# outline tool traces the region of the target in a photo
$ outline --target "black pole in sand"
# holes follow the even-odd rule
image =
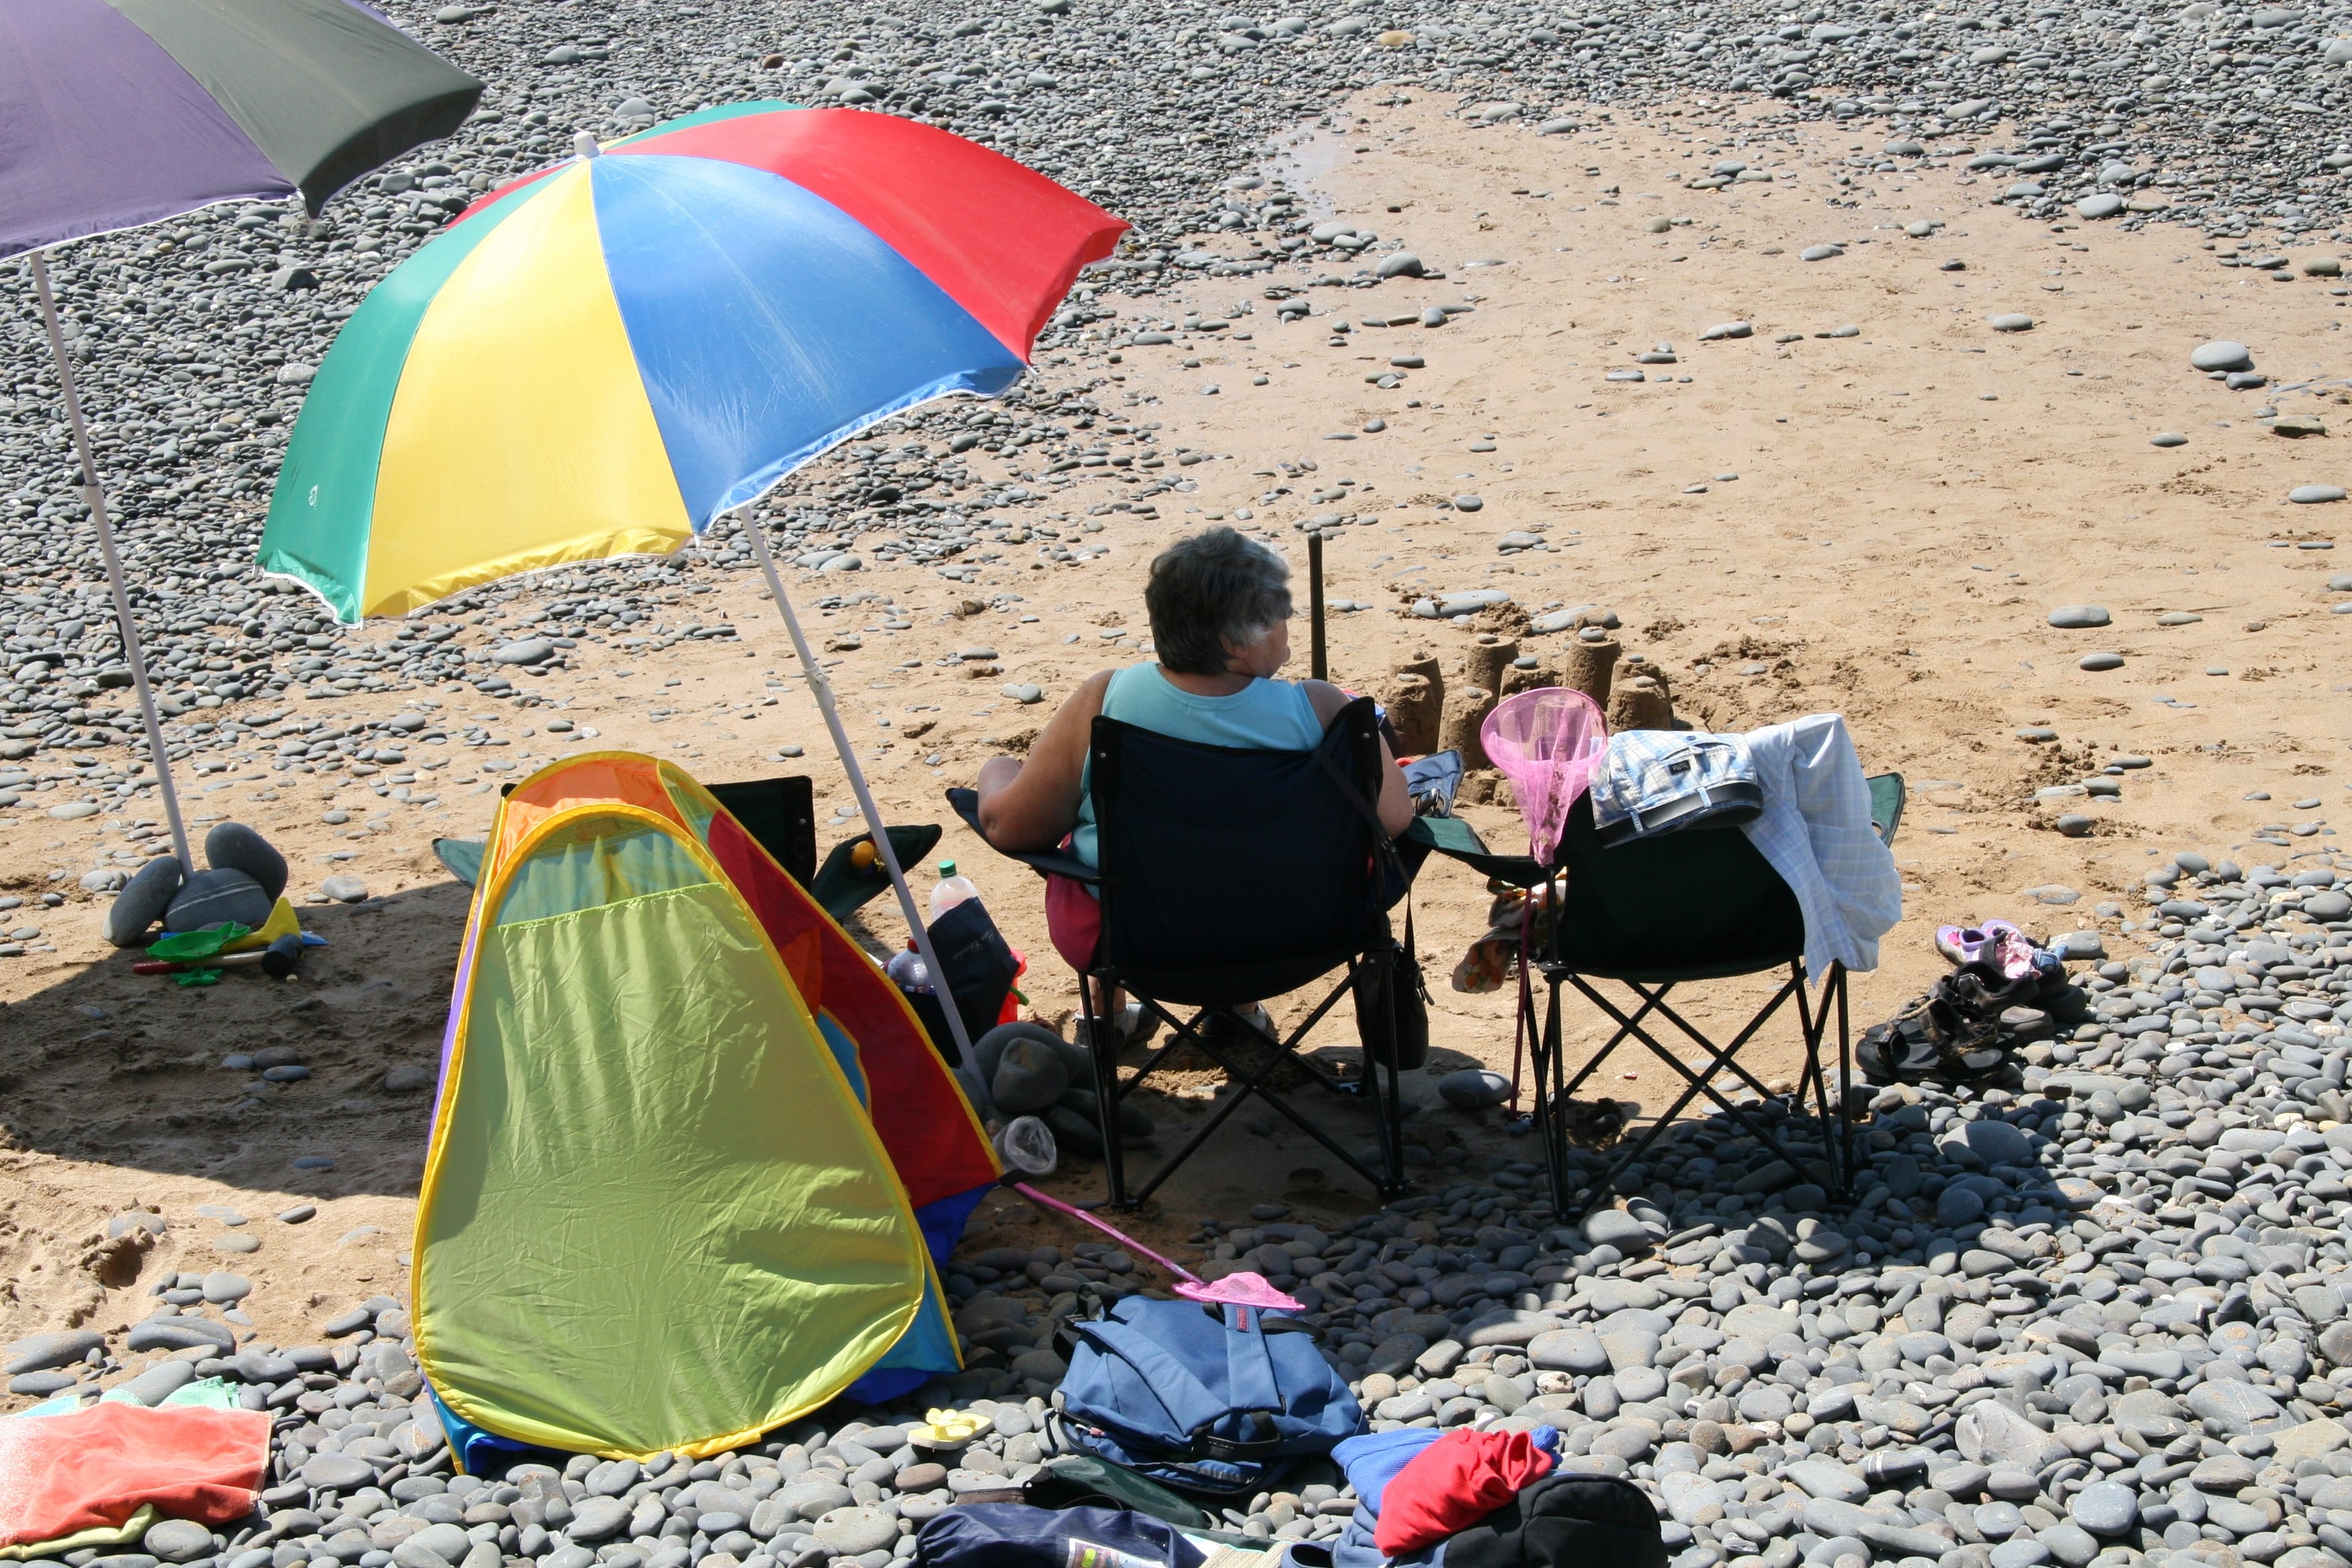
[[[1323,538],[1319,530],[1309,530],[1308,536],[1310,615],[1310,677],[1319,680],[1328,679],[1323,572]]]

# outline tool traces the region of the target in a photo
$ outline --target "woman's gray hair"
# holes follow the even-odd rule
[[[1216,676],[1226,671],[1230,649],[1253,644],[1292,613],[1288,566],[1278,554],[1229,527],[1219,526],[1177,540],[1152,561],[1145,591],[1146,608],[1160,665],[1171,672]]]

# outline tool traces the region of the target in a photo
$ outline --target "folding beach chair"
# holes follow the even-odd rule
[[[1012,854],[1013,859],[1093,886],[1101,899],[1101,940],[1084,978],[1128,992],[1171,1031],[1129,1075],[1121,1077],[1115,1030],[1094,1016],[1092,987],[1080,985],[1095,1062],[1111,1204],[1141,1203],[1249,1098],[1263,1100],[1389,1198],[1404,1187],[1392,979],[1398,949],[1385,913],[1410,875],[1377,824],[1381,753],[1374,704],[1359,699],[1332,721],[1319,748],[1301,752],[1205,746],[1100,717],[1091,731],[1089,783],[1098,831],[1098,869],[1065,854]],[[1235,1087],[1195,1133],[1130,1194],[1115,1102],[1129,1097],[1181,1046],[1195,1047],[1226,1069]],[[1328,1090],[1366,1096],[1377,1124],[1378,1170],[1268,1085],[1271,1074],[1291,1061]],[[1359,1079],[1345,1081],[1298,1049],[1310,1030],[1351,990],[1358,996],[1360,1037],[1377,1043]],[[1332,990],[1286,1036],[1260,1029],[1243,1009],[1330,975],[1345,971]],[[950,804],[979,832],[974,793],[953,789]],[[1246,1066],[1231,1051],[1235,1034],[1262,1049]]]
[[[1739,828],[1697,826],[1603,848],[1596,837],[1589,797],[1580,797],[1570,809],[1555,868],[1540,868],[1528,857],[1486,855],[1458,821],[1425,821],[1413,831],[1432,847],[1489,875],[1530,888],[1564,869],[1567,889],[1548,945],[1533,960],[1549,990],[1544,1017],[1535,1019],[1531,997],[1522,1020],[1533,1042],[1534,1118],[1557,1211],[1563,1220],[1604,1201],[1671,1123],[1702,1093],[1780,1160],[1846,1194],[1855,1168],[1841,1087],[1852,1079],[1847,982],[1843,965],[1833,963],[1817,989],[1808,987],[1803,964],[1804,924],[1795,894]],[[1640,1137],[1627,1142],[1597,1175],[1579,1179],[1584,1163],[1570,1160],[1567,1103],[1628,1039],[1645,1047],[1685,1080],[1679,1095]],[[1763,1099],[1774,1098],[1739,1056],[1782,1009],[1793,1005],[1805,1057],[1790,1108],[1801,1113],[1810,1102],[1824,1154],[1801,1159],[1767,1120],[1730,1098],[1716,1080],[1725,1077]],[[1669,998],[1676,987],[1785,970],[1785,979],[1727,1043],[1716,1043]],[[1562,990],[1571,986],[1612,1021],[1614,1032],[1570,1073],[1562,1037]],[[1869,779],[1873,822],[1883,841],[1891,842],[1905,800],[1899,774]],[[1629,1009],[1602,986],[1615,984],[1633,994]],[[1696,1047],[1701,1059],[1694,1066],[1669,1043]],[[1835,1082],[1824,1052],[1833,1026]]]

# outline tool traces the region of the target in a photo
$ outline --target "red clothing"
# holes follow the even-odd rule
[[[1386,1485],[1381,1500],[1375,1541],[1383,1555],[1393,1559],[1434,1544],[1475,1524],[1554,1469],[1554,1456],[1526,1432],[1482,1432],[1461,1428],[1448,1433],[1411,1459]]]
[[[267,1466],[271,1417],[264,1412],[172,1407],[151,1409],[126,1403],[101,1403],[69,1415],[0,1418],[0,1546],[40,1542],[99,1526],[121,1526],[141,1505],[152,1503],[165,1515],[213,1525],[227,1524],[251,1514]]]
[[[1083,974],[1093,963],[1099,942],[1101,920],[1099,901],[1087,886],[1070,879],[1049,875],[1046,879],[1045,910],[1050,937],[1058,953],[1072,969]]]

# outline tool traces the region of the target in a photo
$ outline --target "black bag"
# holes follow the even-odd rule
[[[1017,1503],[952,1506],[925,1522],[917,1538],[916,1561],[919,1568],[1201,1568],[1206,1555],[1171,1524],[1139,1512],[1085,1507],[1052,1510]]]
[[[1428,1058],[1430,1039],[1427,996],[1423,973],[1412,944],[1412,928],[1409,914],[1405,943],[1390,942],[1386,952],[1374,951],[1356,977],[1354,1002],[1360,1040],[1368,1061],[1390,1066],[1390,1039],[1382,1019],[1382,1005],[1387,1002],[1394,1006],[1395,1068],[1403,1071],[1423,1067]]]
[[[1535,1482],[1475,1525],[1453,1537],[1446,1546],[1446,1568],[1664,1568],[1668,1559],[1655,1508],[1636,1486],[1622,1478],[1580,1472],[1557,1472]]]
[[[940,1005],[944,995],[952,995],[970,1038],[975,1040],[994,1026],[1019,967],[1007,944],[979,898],[967,900],[944,914],[928,929],[944,974],[933,977],[933,993],[907,997],[941,1056],[951,1068],[974,1066],[958,1061],[954,1036]]]

